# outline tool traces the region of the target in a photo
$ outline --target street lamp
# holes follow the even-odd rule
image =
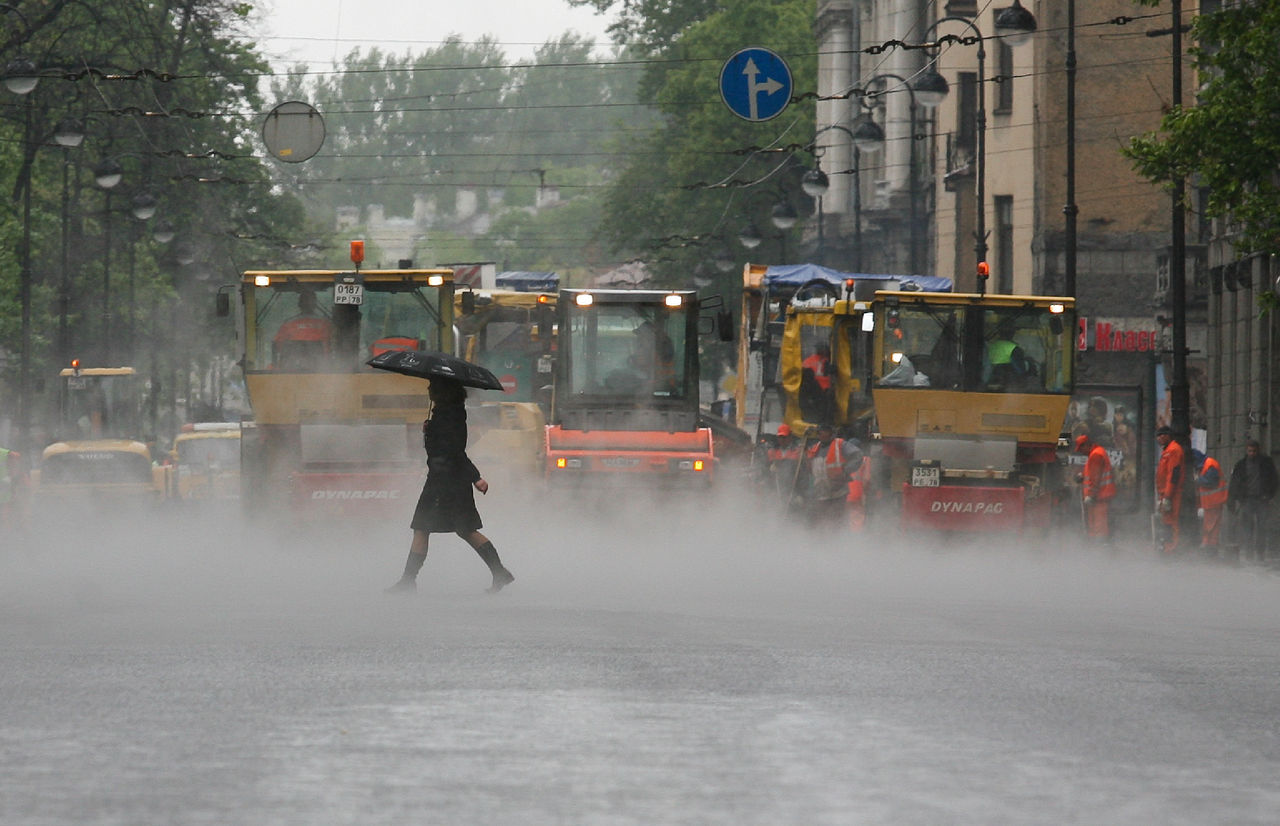
[[[855,192],[854,203],[855,241],[857,245],[857,255],[859,259],[861,255],[860,220],[860,197],[857,191],[859,182],[858,173],[858,151],[853,132],[844,126],[837,124],[832,124],[816,130],[813,141],[808,148],[815,156],[815,168],[805,173],[801,180],[801,188],[808,195],[816,200],[818,223],[818,259],[820,264],[825,264],[824,220],[823,197],[830,187],[830,178],[820,168],[821,153],[817,149],[817,137],[823,133],[833,129],[846,133],[853,144],[853,168]]]
[[[21,315],[19,397],[18,424],[21,449],[28,450],[31,395],[30,366],[31,358],[31,185],[32,163],[36,149],[32,134],[32,112],[33,102],[30,96],[38,84],[35,64],[24,58],[18,58],[9,62],[5,69],[4,85],[12,92],[23,97],[23,152],[19,181],[22,191],[22,233],[19,257],[20,265],[19,283]]]
[[[111,158],[106,158],[96,166],[93,173],[95,182],[105,193],[102,314],[102,334],[101,338],[102,356],[105,364],[111,364],[111,311],[110,290],[111,284],[110,269],[112,202],[112,191],[123,179],[123,170],[119,162]]]
[[[794,227],[799,218],[797,211],[784,194],[779,190],[779,200],[770,208],[770,222],[779,230],[780,252],[782,263],[786,263],[786,232]],[[754,249],[762,243],[763,238],[753,218],[748,218],[747,224],[738,232],[738,239],[742,246],[748,249]]]
[[[881,73],[866,80],[867,86],[882,80],[896,80],[909,95],[909,138],[907,165],[907,183],[909,207],[909,241],[908,266],[911,273],[920,273],[919,248],[918,194],[915,151],[917,94],[905,79],[894,73]],[[885,137],[884,130],[868,117],[861,120],[852,137],[855,146],[862,152],[874,152],[884,147]],[[867,105],[868,112],[873,112],[874,106]]]
[[[170,243],[174,238],[176,234],[173,225],[168,221],[162,219],[155,224],[153,228],[152,235],[154,241],[162,245]]]
[[[129,227],[128,270],[126,311],[127,324],[126,329],[126,353],[128,362],[132,364],[135,354],[135,304],[136,246],[139,239],[139,225],[151,219],[157,212],[157,199],[150,193],[145,191],[135,195],[131,200],[130,212],[136,222]]]
[[[926,29],[924,37],[925,41],[936,32],[938,26],[947,22],[957,22],[971,29],[977,40],[977,99],[975,123],[976,128],[975,243],[977,290],[983,294],[987,276],[986,255],[988,250],[985,217],[985,143],[986,121],[985,98],[985,37],[974,22],[963,16],[950,15],[940,18]],[[996,35],[1003,38],[1008,45],[1015,47],[1028,41],[1036,28],[1035,17],[1015,0],[1013,6],[998,11],[994,22]],[[928,68],[910,85],[920,105],[931,109],[939,105],[949,92],[948,82],[936,71],[937,57],[934,57]]]
[[[19,172],[19,182],[22,192],[22,240],[19,254],[20,270],[19,280],[20,304],[20,356],[18,422],[20,450],[28,450],[30,433],[32,333],[31,328],[31,208],[32,168],[36,147],[32,132],[32,94],[39,83],[38,67],[29,59],[19,56],[9,61],[5,67],[3,81],[8,90],[24,99],[23,120],[22,161]],[[27,19],[18,8],[6,3],[0,5],[0,10],[18,16],[23,28],[22,42],[26,42],[31,30]]]
[[[69,267],[70,228],[69,211],[69,196],[70,150],[81,145],[85,137],[85,128],[83,122],[75,118],[65,118],[55,126],[54,141],[63,149],[63,168],[61,202],[61,237],[59,290],[58,294],[59,316],[57,353],[59,365],[65,365],[70,360],[70,350],[68,326],[71,293]]]

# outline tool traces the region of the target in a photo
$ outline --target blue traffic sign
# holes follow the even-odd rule
[[[720,76],[720,90],[723,101],[734,114],[749,121],[765,121],[780,115],[788,104],[792,93],[792,77],[787,63],[771,50],[751,46],[736,53],[723,65]]]

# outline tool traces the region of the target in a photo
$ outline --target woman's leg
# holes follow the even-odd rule
[[[504,567],[493,544],[480,531],[472,531],[468,533],[461,532],[457,534],[472,547],[487,565],[493,577],[489,592],[496,593],[514,580],[514,576]]]
[[[416,578],[425,561],[428,549],[429,533],[419,530],[415,530],[401,579],[386,590],[390,592],[416,592]]]

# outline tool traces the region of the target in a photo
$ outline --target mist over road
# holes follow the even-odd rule
[[[704,502],[544,502],[499,489],[478,501],[489,535],[518,580],[498,596],[484,594],[489,573],[457,537],[436,536],[413,599],[381,593],[399,574],[409,540],[407,523],[296,534],[192,514],[131,525],[47,525],[25,545],[0,551],[0,823],[369,824],[420,822],[460,824],[1271,823],[1280,809],[1280,578],[1256,569],[1160,562],[1133,548],[1108,557],[1062,541],[1035,548],[994,543],[940,550],[891,536],[815,535],[726,495]]]

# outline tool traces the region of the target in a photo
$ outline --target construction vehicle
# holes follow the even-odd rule
[[[250,514],[286,507],[293,514],[354,517],[404,515],[417,497],[426,467],[420,432],[430,406],[427,381],[367,367],[367,359],[392,348],[453,352],[453,272],[447,268],[361,270],[363,242],[352,242],[352,270],[244,271],[237,289],[241,311],[236,325],[243,347],[242,362],[253,418],[241,426],[241,499]],[[230,295],[219,292],[218,314],[230,314]]]
[[[700,423],[698,341],[701,311],[720,307],[718,297],[701,301],[694,290],[561,289],[557,309],[557,346],[551,419],[546,429],[545,454],[546,479],[553,485],[605,486],[622,483],[637,483],[663,489],[678,487],[706,488],[713,482],[715,457],[712,430]],[[732,339],[732,328],[720,330],[723,338]]]
[[[840,287],[824,288],[806,282],[787,301],[780,329],[770,337],[778,380],[765,386],[758,409],[760,438],[768,444],[776,427],[783,424],[806,443],[820,424],[831,424],[839,435],[859,439],[876,469],[870,492],[880,517],[892,514],[904,527],[949,532],[1034,531],[1049,527],[1053,505],[1065,491],[1059,441],[1073,389],[1074,305],[1068,298],[953,293],[905,289],[905,283],[867,295],[853,275]],[[782,493],[790,500],[803,491],[806,478],[799,472]],[[1015,372],[1008,356],[1017,353],[1023,373]]]
[[[186,424],[175,438],[171,454],[176,473],[177,497],[184,502],[205,503],[236,500],[240,498],[241,427],[239,422],[200,422]]]
[[[39,470],[31,475],[37,494],[35,501],[41,505],[81,502],[116,508],[130,504],[156,505],[176,495],[172,468],[153,462],[152,450],[143,439],[143,388],[133,367],[83,367],[77,358],[59,373],[60,415],[55,440],[43,449]]]
[[[799,436],[810,430],[818,411],[810,410],[807,419],[800,409],[801,364],[819,342],[827,342],[836,314],[836,302],[854,300],[856,305],[843,305],[840,315],[853,314],[853,318],[843,318],[842,327],[853,321],[854,328],[877,290],[924,291],[944,292],[951,290],[951,279],[934,276],[847,273],[812,264],[769,266],[749,263],[744,266],[739,323],[737,369],[734,393],[735,422],[740,429],[756,435],[771,434],[785,420]],[[838,402],[835,424],[845,424],[870,412],[870,397],[860,396],[853,409],[849,408],[851,384],[857,384],[861,393],[865,369],[841,361],[836,377],[842,385],[836,395]],[[869,338],[859,350],[852,345],[836,349],[831,356],[843,360],[869,348]]]
[[[455,315],[460,354],[467,360],[491,370],[503,384],[503,394],[495,399],[486,396],[468,399],[469,455],[487,473],[493,468],[522,473],[540,474],[543,467],[544,432],[550,407],[556,298],[555,293],[502,290],[459,290],[455,292]]]
[[[872,302],[870,388],[879,435],[888,509],[898,511],[903,527],[950,532],[1034,532],[1049,528],[1054,506],[1066,488],[1058,449],[1074,383],[1075,322],[1072,298],[982,294],[877,292]]]

